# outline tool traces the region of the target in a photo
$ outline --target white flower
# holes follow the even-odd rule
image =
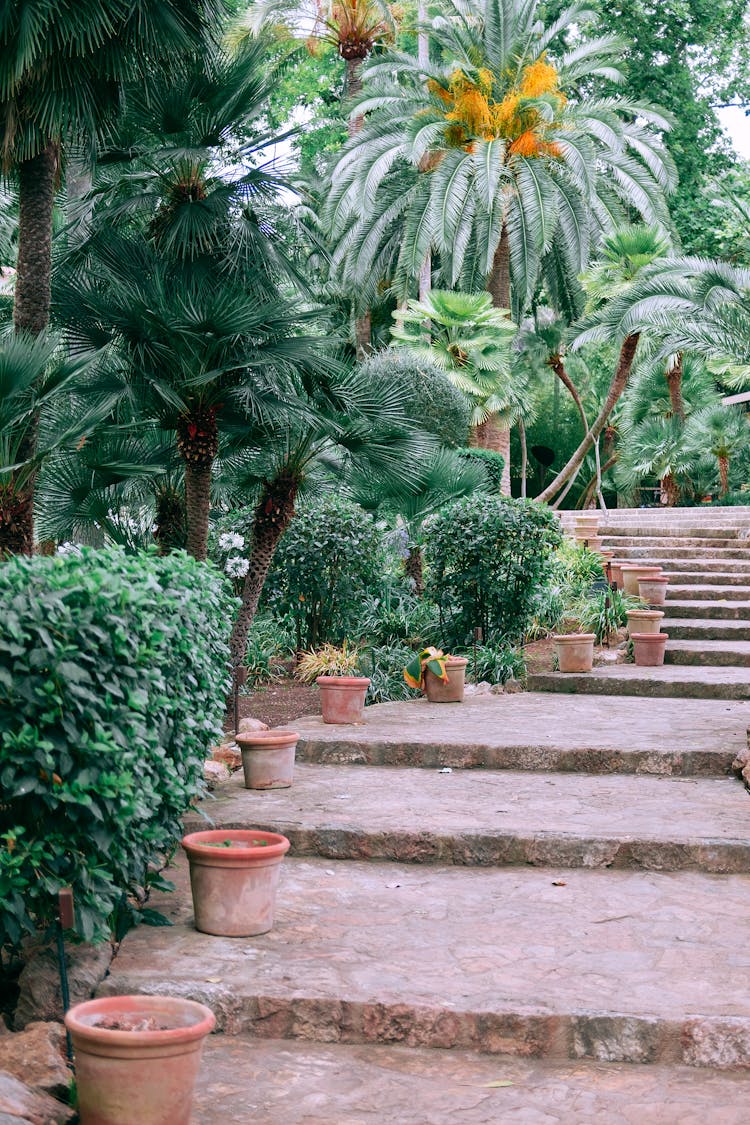
[[[220,535],[218,541],[220,551],[241,550],[245,547],[245,540],[243,536],[237,533],[228,532]]]
[[[232,578],[244,578],[248,572],[249,568],[249,560],[239,556],[233,556],[228,558],[225,564],[225,573]]]
[[[63,555],[71,554],[80,555],[81,553],[81,548],[76,544],[69,542],[64,542],[57,547],[56,554]]]

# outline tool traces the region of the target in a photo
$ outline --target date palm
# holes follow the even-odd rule
[[[686,428],[686,440],[689,446],[702,455],[709,455],[716,459],[719,478],[719,493],[723,498],[729,490],[729,475],[731,460],[742,450],[747,448],[750,437],[745,416],[735,408],[717,404],[696,412],[690,419]]]

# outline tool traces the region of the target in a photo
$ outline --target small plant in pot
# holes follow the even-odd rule
[[[359,652],[345,643],[340,647],[328,644],[317,650],[303,653],[299,660],[295,674],[302,682],[317,683],[321,691],[321,705],[323,721],[329,724],[357,724],[363,722],[365,698],[371,679],[356,674],[359,670]]]
[[[66,1013],[65,1022],[71,1036],[75,1054],[77,1097],[81,1125],[123,1125],[127,1122],[137,1122],[141,1125],[189,1125],[194,1087],[205,1037],[213,1030],[216,1020],[210,1009],[194,1001],[173,997],[129,995],[106,997],[77,1004]]]
[[[273,926],[275,903],[281,863],[290,846],[289,840],[281,834],[259,830],[235,829],[216,829],[191,833],[181,840],[190,864],[190,878],[196,928],[201,932],[224,937],[256,936],[269,931]]]
[[[409,686],[423,691],[430,702],[462,702],[464,697],[465,676],[468,659],[463,657],[445,654],[439,649],[430,646],[417,653],[404,669],[404,679]]]

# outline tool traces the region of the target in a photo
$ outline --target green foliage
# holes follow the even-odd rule
[[[351,634],[359,618],[363,599],[377,590],[387,565],[382,530],[362,509],[348,500],[335,496],[326,496],[321,499],[307,502],[293,519],[277,551],[265,588],[265,604],[277,616],[290,615],[294,623],[298,648],[314,649],[326,642],[340,643]]]
[[[574,608],[573,612],[582,632],[595,634],[597,644],[602,644],[627,624],[627,613],[633,610],[642,608],[642,602],[636,597],[632,597],[619,590],[601,591],[581,599]]]
[[[302,653],[295,671],[295,677],[305,683],[314,683],[319,676],[332,676],[336,677],[357,676],[359,666],[359,653],[357,649],[349,646],[345,640],[341,646],[325,644],[320,648]]]
[[[147,886],[150,866],[160,866],[181,835],[181,816],[201,790],[203,763],[208,748],[219,736],[229,681],[227,635],[235,605],[218,573],[181,553],[160,559],[152,554],[128,555],[118,548],[99,552],[87,549],[45,558],[17,557],[0,566],[0,601],[6,608],[0,620],[0,791],[0,946],[18,944],[24,933],[51,922],[58,889],[70,885],[76,898],[76,931],[84,940],[106,937],[106,919],[130,888]]]
[[[476,447],[468,447],[459,451],[459,456],[463,459],[483,466],[491,482],[493,491],[499,492],[501,488],[505,460],[502,454],[492,450]]]
[[[476,682],[485,682],[504,684],[511,678],[524,679],[526,674],[526,667],[523,655],[519,649],[508,646],[477,645],[475,650],[466,650],[464,654],[469,660],[468,671]]]
[[[465,395],[453,385],[446,373],[431,359],[416,356],[405,348],[388,348],[369,356],[360,366],[360,371],[369,375],[373,380],[393,382],[408,388],[408,414],[422,429],[438,438],[441,444],[450,447],[462,447],[467,439],[471,410]]]
[[[429,521],[429,566],[428,593],[440,608],[443,643],[453,648],[471,643],[474,627],[482,627],[485,642],[492,644],[520,639],[533,618],[535,592],[546,580],[545,570],[552,552],[560,543],[561,535],[556,517],[547,507],[528,501],[476,496],[449,505]]]
[[[404,679],[403,670],[408,661],[413,657],[413,649],[404,645],[394,644],[374,645],[361,659],[360,666],[362,673],[371,679],[366,699],[366,705],[404,700],[413,699],[413,690],[408,687]]]
[[[403,588],[386,585],[384,591],[365,600],[363,610],[358,620],[358,635],[365,637],[375,645],[396,646],[401,642],[412,649],[436,643],[440,630],[439,614],[436,606],[426,598],[418,596]]]

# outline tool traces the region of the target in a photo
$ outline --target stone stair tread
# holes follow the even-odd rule
[[[197,1084],[193,1125],[380,1125],[497,1125],[539,1125],[543,1122],[564,1122],[587,1125],[665,1125],[665,1106],[669,1106],[669,1120],[684,1125],[705,1125],[709,1120],[727,1125],[745,1125],[747,1119],[746,1074],[672,1066],[635,1067],[614,1063],[581,1064],[485,1055],[463,1049],[449,1052],[378,1044],[356,1045],[277,1040],[214,1035],[206,1043]],[[492,1086],[501,1081],[511,1082],[511,1086]]]
[[[610,667],[599,667],[588,673],[576,674],[552,672],[529,676],[529,686],[534,690],[609,694],[634,693],[647,697],[686,697],[720,700],[750,700],[750,676],[744,667],[712,666],[666,665],[659,667],[638,667],[634,665],[623,664]]]
[[[701,570],[695,569],[689,570],[676,568],[673,563],[663,568],[664,573],[674,585],[682,585],[689,589],[699,586],[718,588],[729,586],[744,587],[750,592],[750,571],[739,573],[724,573],[707,569]]]
[[[600,773],[627,772],[716,774],[727,772],[733,758],[746,744],[745,732],[750,725],[750,704],[742,702],[723,703],[720,711],[708,700],[665,700],[655,709],[651,700],[628,697],[608,699],[587,695],[575,697],[530,691],[509,695],[469,695],[461,705],[432,704],[422,699],[366,707],[363,724],[356,726],[330,726],[317,716],[304,717],[293,724],[302,736],[296,752],[298,760],[343,764],[425,767],[485,767],[522,770],[570,770]]]
[[[600,777],[576,774],[473,771],[441,772],[387,767],[355,768],[297,764],[293,787],[263,792],[246,790],[237,774],[215,800],[204,800],[201,811],[219,828],[251,828],[282,832],[290,838],[296,855],[317,855],[331,858],[487,866],[525,863],[553,866],[627,866],[654,869],[750,872],[750,800],[743,785],[737,780],[615,775]],[[206,821],[197,811],[187,819],[187,830],[199,830]]]
[[[678,618],[670,619],[665,617],[661,625],[661,629],[669,634],[670,639],[683,639],[700,640],[704,639],[736,641],[741,640],[750,640],[750,622],[729,619],[717,620],[706,618],[691,619],[687,618]]]
[[[750,640],[740,640],[702,639],[698,640],[682,639],[673,639],[671,637],[665,653],[665,660],[668,664],[725,665],[750,666]]]
[[[750,626],[750,601],[729,599],[706,599],[668,598],[665,608],[675,617],[685,617],[706,618],[717,622],[727,619],[736,619]]]
[[[173,927],[137,927],[126,936],[98,994],[159,993],[198,998],[215,1010],[219,1029],[274,1038],[391,1042],[563,1058],[586,1055],[615,1061],[688,1063],[700,1066],[750,1065],[750,999],[741,984],[750,969],[750,876],[610,870],[509,868],[467,869],[288,858],[282,868],[274,929],[258,938],[219,938],[195,932],[184,860],[170,870],[177,893],[152,895],[152,905],[170,916]]]
[[[728,585],[700,583],[686,584],[682,582],[674,582],[670,577],[670,583],[667,589],[667,600],[708,600],[733,602],[739,601],[750,607],[750,601],[747,600],[750,589],[744,585]]]

